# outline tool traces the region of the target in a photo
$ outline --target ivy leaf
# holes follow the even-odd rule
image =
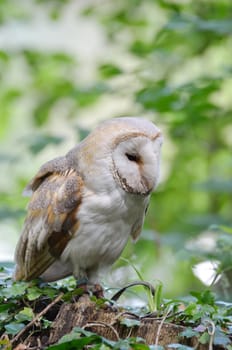
[[[139,320],[133,319],[125,318],[121,320],[120,323],[120,324],[124,325],[129,328],[137,326],[141,326],[140,325],[141,322]]]
[[[15,306],[15,304],[13,303],[8,303],[4,304],[1,304],[0,307],[0,314],[9,309]]]
[[[40,288],[39,287],[35,285],[36,286],[29,287],[27,290],[27,299],[31,301],[36,299],[42,296],[46,296],[48,298],[53,298],[56,294],[57,296],[57,289],[54,288],[49,286],[44,286]]]
[[[31,321],[33,319],[34,315],[33,310],[29,307],[24,307],[23,310],[20,311],[15,317],[16,320],[21,322],[26,321]]]
[[[96,339],[97,343],[103,343],[111,347],[115,346],[115,342],[107,339],[96,334],[90,331],[88,331],[79,327],[74,327],[72,331],[68,334],[63,336],[60,340],[59,343],[65,343],[74,340],[78,338],[82,338],[80,339],[86,338],[86,342],[88,338],[93,339],[93,336],[95,337],[94,339]],[[83,336],[83,338],[80,337]]]
[[[68,341],[68,336],[66,336],[62,338],[64,340],[58,344],[51,346],[48,347],[47,350],[69,350],[78,349],[76,350],[82,349],[88,345],[94,344],[98,344],[102,342],[101,337],[97,335],[91,335],[91,336],[79,338],[80,339],[73,339]]]
[[[5,328],[5,329],[8,334],[14,335],[18,333],[20,331],[25,327],[25,324],[21,323],[11,322],[13,323],[9,323],[3,327]]]
[[[210,338],[210,334],[209,336],[208,332],[204,332],[199,338],[199,342],[202,344],[206,344],[209,343]]]
[[[180,350],[195,350],[193,349],[195,348],[191,347],[177,343],[172,343],[174,344],[170,344],[166,347],[175,349]]]
[[[44,318],[42,319],[43,329],[46,329],[50,327],[52,323],[53,322],[48,320]]]
[[[0,329],[1,327],[1,323],[5,324],[3,323],[8,320],[9,323],[9,313],[7,312],[1,312],[0,315]],[[10,318],[13,319],[13,318],[14,317]]]
[[[32,301],[40,297],[42,294],[41,290],[35,286],[35,287],[28,288],[27,292],[27,296],[28,300]]]
[[[196,331],[189,327],[187,327],[184,331],[180,333],[180,336],[188,338],[192,338],[193,337],[199,335],[199,332]]]
[[[231,344],[231,341],[228,335],[225,334],[222,330],[217,327],[215,332],[214,339],[214,345],[218,345],[225,346]]]
[[[0,295],[1,295],[8,298],[13,297],[20,296],[24,294],[28,285],[26,282],[14,282],[12,285],[2,289],[0,293]]]

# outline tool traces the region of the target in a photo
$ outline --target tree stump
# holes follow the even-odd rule
[[[89,296],[83,295],[77,302],[71,303],[62,303],[59,308],[49,330],[39,332],[36,329],[36,333],[29,332],[19,339],[17,350],[21,350],[20,345],[27,346],[22,349],[27,349],[31,347],[38,349],[42,349],[48,346],[56,343],[65,335],[71,332],[75,326],[86,330],[91,331],[107,339],[116,341],[120,339],[125,339],[131,337],[142,337],[147,345],[158,345],[162,346],[166,349],[170,349],[168,345],[177,343],[194,347],[199,350],[205,350],[209,348],[208,344],[203,345],[198,343],[197,338],[186,338],[180,337],[180,333],[187,329],[183,326],[166,322],[165,319],[160,319],[149,317],[141,319],[137,324],[130,327],[120,321],[127,319],[135,319],[132,314],[123,309],[117,310],[109,306],[97,306],[96,303],[90,300]],[[214,347],[215,350],[223,349],[220,347]]]

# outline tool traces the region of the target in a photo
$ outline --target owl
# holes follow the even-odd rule
[[[43,165],[25,189],[26,194],[31,196],[23,229],[15,250],[15,256],[16,266],[13,279],[28,281],[39,277],[46,282],[54,281],[73,275],[77,280],[84,279],[93,284],[98,283],[102,272],[117,260],[130,237],[136,241],[141,231],[150,196],[158,181],[162,138],[161,131],[151,122],[140,117],[122,117],[106,121],[101,124],[81,142],[65,155],[49,161]]]

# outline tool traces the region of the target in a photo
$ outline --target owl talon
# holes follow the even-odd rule
[[[101,285],[99,284],[94,284],[93,287],[92,292],[95,297],[99,299],[103,299],[104,297],[104,291]]]
[[[94,296],[99,299],[102,298],[104,298],[104,293],[103,289],[101,285],[97,283],[95,284],[91,284],[86,276],[82,278],[77,280],[76,285],[76,286],[78,289],[82,289],[83,291],[82,295],[85,294],[87,294],[91,296]]]

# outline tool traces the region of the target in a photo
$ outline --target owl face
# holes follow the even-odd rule
[[[128,193],[146,196],[156,187],[159,177],[159,168],[162,139],[161,131],[149,120],[138,117],[123,117],[121,118],[115,118],[102,123],[80,144],[70,152],[68,156],[72,161],[72,166],[74,169],[77,163],[78,167],[76,171],[80,172],[88,185],[93,191],[104,192],[112,192],[115,188],[115,184]]]
[[[128,136],[128,138],[118,143],[115,148],[112,155],[113,161],[113,173],[116,181],[121,186],[123,190],[129,193],[144,195],[147,195],[154,189],[158,182],[159,174],[160,152],[162,141],[160,134],[156,132],[152,137],[145,135]]]
[[[101,124],[87,137],[81,145],[83,157],[83,166],[84,170],[83,174],[87,172],[90,180],[89,187],[97,187],[93,190],[104,190],[108,187],[111,192],[115,186],[115,184],[128,193],[140,195],[147,195],[154,189],[157,184],[159,176],[159,168],[162,139],[161,131],[151,122],[146,119],[131,117],[125,117],[112,119]],[[81,165],[81,158],[79,157],[78,165]]]

